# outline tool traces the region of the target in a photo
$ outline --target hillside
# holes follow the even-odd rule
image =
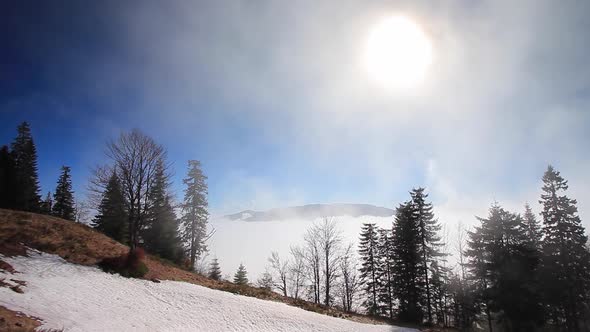
[[[351,331],[398,332],[413,330],[385,325],[369,325],[314,313],[280,303],[236,295],[183,282],[165,281],[154,283],[146,280],[130,279],[104,273],[95,267],[76,265],[67,262],[55,255],[30,252],[28,257],[6,258],[7,262],[20,272],[19,276],[26,284],[26,296],[4,288],[0,290],[1,302],[8,302],[13,309],[26,308],[45,320],[42,328],[61,329],[69,331],[262,331]]]
[[[123,302],[138,296],[143,297],[147,293],[159,300],[165,310],[179,310],[183,308],[196,308],[194,303],[179,304],[181,307],[167,301],[166,287],[173,281],[183,281],[182,287],[188,287],[186,283],[198,285],[217,290],[283,303],[319,313],[346,318],[351,321],[367,324],[384,324],[362,315],[346,315],[336,310],[298,300],[283,297],[278,294],[253,287],[241,287],[228,282],[212,280],[176,267],[159,259],[148,256],[146,261],[149,271],[145,277],[146,281],[126,279],[104,273],[92,266],[105,258],[122,254],[128,251],[127,247],[109,238],[87,226],[48,216],[0,209],[0,253],[3,257],[0,263],[1,279],[7,282],[0,289],[5,295],[10,294],[13,298],[21,295],[8,287],[17,287],[26,294],[33,290],[47,290],[65,295],[59,300],[68,302],[75,299],[66,298],[67,290],[74,287],[68,283],[67,276],[79,272],[82,276],[89,275],[95,278],[107,280],[101,295],[110,294],[109,287],[119,287],[118,283],[138,283],[136,287],[147,287],[147,291],[142,291],[127,293],[123,292],[116,298]],[[38,309],[31,311],[31,303],[17,304],[3,296],[0,305],[13,311],[0,310],[4,323],[17,320],[15,311],[22,311],[43,320],[45,311]],[[88,297],[93,294],[76,293],[76,289],[87,287],[93,288],[93,284],[83,278],[76,281],[77,285],[70,296]],[[35,254],[27,258],[27,247],[36,249],[42,252],[56,255]],[[193,288],[190,292],[195,292],[205,297],[206,291]],[[47,270],[38,270],[43,262],[50,265]],[[234,296],[227,293],[219,292],[213,297]],[[56,285],[64,285],[67,289],[53,290]],[[52,278],[63,278],[61,283],[56,283]],[[11,269],[21,272],[12,277]],[[149,280],[167,280],[157,284]],[[242,306],[252,300],[244,298]],[[22,330],[26,331],[31,329],[25,324]],[[286,330],[290,330],[286,324],[281,329]],[[11,278],[25,283],[20,285]],[[248,312],[239,312],[243,317]],[[279,319],[289,319],[287,315]]]
[[[307,205],[282,208],[277,208],[264,211],[245,210],[234,214],[226,215],[225,218],[231,220],[254,221],[286,220],[291,219],[314,219],[324,217],[336,217],[343,216],[358,217],[363,216],[388,217],[394,215],[394,210],[368,204],[311,204]]]

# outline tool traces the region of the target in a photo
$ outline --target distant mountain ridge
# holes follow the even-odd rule
[[[230,220],[253,221],[264,221],[294,219],[313,219],[323,217],[332,217],[345,216],[358,217],[363,216],[388,217],[394,215],[394,210],[388,208],[367,204],[311,204],[307,205],[282,208],[276,208],[265,211],[246,210],[233,214],[227,215],[224,217]]]

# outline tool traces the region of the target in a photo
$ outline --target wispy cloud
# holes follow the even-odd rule
[[[220,211],[322,201],[360,201],[390,206],[406,198],[411,186],[427,185],[448,219],[464,219],[477,212],[483,215],[493,199],[517,206],[537,199],[542,171],[551,162],[570,180],[572,193],[579,199],[582,216],[590,218],[590,194],[582,187],[590,180],[585,171],[590,160],[585,151],[590,138],[587,132],[590,67],[586,66],[589,50],[584,38],[590,27],[586,17],[589,5],[583,2],[530,1],[442,1],[438,2],[340,1],[254,2],[244,1],[219,1],[209,4],[190,2],[146,2],[134,7],[122,5],[111,13],[113,51],[93,62],[77,75],[76,85],[91,92],[111,112],[121,112],[126,118],[167,145],[175,158],[178,177],[183,176],[185,159],[202,158],[210,179],[213,209]],[[367,75],[361,60],[369,29],[382,17],[395,13],[408,14],[422,25],[434,44],[434,63],[423,87],[410,94],[392,93],[375,84]],[[72,62],[85,64],[87,54],[72,53]]]

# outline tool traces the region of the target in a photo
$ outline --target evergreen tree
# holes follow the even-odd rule
[[[16,172],[13,157],[7,145],[0,148],[0,208],[15,208],[16,206],[15,196],[16,192],[15,175]]]
[[[98,209],[98,213],[93,221],[94,228],[121,243],[128,244],[128,226],[127,222],[128,218],[126,210],[126,205],[120,182],[115,171],[113,172],[109,179],[108,183],[104,192]]]
[[[394,271],[394,265],[395,260],[393,247],[392,230],[379,229],[378,246],[378,280],[380,281],[379,285],[378,298],[380,305],[381,313],[391,319],[394,319],[394,302],[395,300],[393,291]]]
[[[274,284],[274,281],[272,275],[269,271],[265,271],[262,275],[257,281],[257,285],[261,288],[269,291],[273,291],[272,290]]]
[[[488,225],[481,222],[480,226],[475,226],[473,231],[467,231],[468,237],[467,248],[464,253],[467,258],[467,263],[464,265],[468,268],[469,274],[467,277],[471,287],[463,287],[462,289],[471,290],[473,295],[472,299],[480,311],[485,311],[489,331],[493,331],[493,320],[491,314],[489,303],[489,288],[491,283],[490,276],[488,272],[489,262],[489,255],[487,251],[487,239],[485,235],[489,233],[484,227]]]
[[[568,187],[568,182],[550,165],[543,177],[542,193],[540,202],[543,207],[542,215],[544,236],[542,245],[543,255],[543,282],[545,293],[545,300],[549,306],[548,310],[549,316],[554,324],[566,327],[568,331],[580,331],[579,321],[585,305],[589,300],[588,295],[590,287],[590,255],[586,247],[587,237],[577,212],[577,201],[568,197],[564,194]]]
[[[15,202],[14,209],[35,212],[40,211],[40,190],[37,169],[37,158],[36,149],[28,122],[24,122],[17,127],[17,136],[11,146],[11,153],[15,171],[15,185],[14,198]]]
[[[207,191],[206,176],[202,173],[200,161],[195,160],[189,160],[188,164],[189,168],[187,177],[182,181],[186,185],[185,192],[182,208],[183,215],[181,221],[183,227],[182,238],[187,245],[190,259],[191,269],[194,269],[195,262],[203,252],[207,250],[205,243],[206,238],[207,222],[209,214],[207,210],[208,205],[207,198]]]
[[[417,219],[412,202],[407,202],[397,207],[395,220],[393,228],[393,250],[395,259],[394,268],[394,292],[399,303],[399,319],[406,322],[419,324],[423,321],[422,302],[424,295],[421,247],[422,241],[420,234],[420,225]]]
[[[240,264],[240,265],[237,271],[234,276],[234,283],[238,285],[247,285],[248,283],[247,273],[246,269],[243,264]]]
[[[54,203],[51,210],[53,215],[60,218],[73,221],[75,220],[74,200],[73,195],[70,171],[70,167],[66,166],[62,166],[61,173],[56,186],[54,197]]]
[[[437,261],[433,261],[429,266],[430,276],[430,289],[432,293],[432,307],[433,312],[436,316],[436,324],[443,326],[447,326],[448,320],[447,318],[449,309],[447,301],[448,299],[448,284],[449,282],[448,275],[450,271]]]
[[[42,201],[41,206],[41,213],[43,214],[50,215],[52,214],[53,202],[51,192],[48,192],[44,200]]]
[[[220,280],[222,276],[220,267],[217,258],[214,258],[211,263],[210,266],[208,274],[208,277],[214,280]]]
[[[479,310],[476,299],[476,291],[475,284],[470,282],[469,280],[462,279],[459,275],[451,273],[450,272],[449,277],[448,286],[447,284],[450,300],[450,304],[453,317],[454,325],[456,327],[461,331],[467,331],[470,329],[477,317]]]
[[[488,323],[491,330],[492,313],[495,313],[506,331],[527,331],[534,330],[540,322],[542,318],[538,288],[538,268],[539,260],[538,253],[530,246],[530,242],[526,237],[524,223],[520,215],[508,212],[496,204],[491,207],[488,219],[480,218],[481,226],[476,228],[475,232],[470,233],[469,249],[466,255],[470,258],[474,274],[487,282],[486,287],[483,291],[483,298],[485,302],[488,318]],[[480,265],[483,257],[484,264]]]
[[[429,273],[431,265],[436,262],[438,258],[442,256],[440,249],[442,245],[439,234],[441,227],[438,222],[434,217],[432,204],[425,202],[429,195],[425,193],[425,188],[416,188],[411,191],[412,202],[414,215],[413,217],[416,221],[418,225],[419,236],[420,240],[420,251],[422,270],[422,281],[421,282],[425,287],[424,295],[425,295],[426,317],[429,324],[433,324],[432,313],[432,293],[430,287]]]
[[[360,275],[361,285],[362,283],[366,296],[366,298],[363,304],[367,309],[370,315],[377,315],[379,311],[378,296],[380,285],[378,275],[379,277],[379,239],[377,226],[373,223],[364,223],[361,229],[359,249],[359,253],[361,262]]]
[[[179,224],[171,204],[171,198],[168,193],[169,183],[168,183],[163,160],[161,160],[157,165],[154,182],[148,197],[149,207],[147,211],[146,226],[142,233],[142,237],[144,241],[144,245],[148,252],[173,261],[178,263],[182,261],[183,257],[183,250],[178,230]]]
[[[531,245],[534,249],[539,250],[540,248],[542,237],[542,229],[540,224],[528,203],[525,203],[525,212],[523,216],[524,226],[524,232],[527,239],[529,239]]]

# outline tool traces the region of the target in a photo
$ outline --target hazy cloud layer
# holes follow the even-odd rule
[[[587,63],[590,52],[585,33],[590,30],[588,1],[450,1],[217,1],[213,2],[155,1],[138,4],[112,1],[103,14],[110,19],[97,22],[107,35],[105,42],[90,49],[67,44],[54,57],[71,64],[66,70],[57,65],[46,70],[45,76],[63,78],[71,90],[88,94],[94,102],[90,124],[97,138],[84,149],[84,164],[99,162],[102,142],[126,124],[141,128],[168,147],[174,160],[178,193],[187,158],[201,159],[209,178],[212,210],[216,214],[316,202],[359,202],[393,207],[408,197],[407,191],[414,186],[428,186],[442,221],[472,223],[474,214],[484,215],[494,200],[518,210],[527,200],[535,205],[540,193],[540,178],[548,163],[554,164],[571,183],[571,195],[578,199],[582,218],[590,220],[590,200],[588,168],[590,69]],[[423,86],[410,94],[391,92],[370,80],[362,63],[363,47],[371,27],[384,17],[398,12],[412,17],[424,28],[434,44],[434,62]],[[70,100],[61,98],[65,111]]]
[[[477,212],[483,214],[494,199],[515,208],[538,201],[541,176],[547,164],[553,163],[571,183],[571,191],[579,199],[583,217],[590,198],[586,189],[587,142],[589,67],[584,64],[589,53],[584,34],[590,27],[584,13],[590,9],[585,1],[558,3],[552,1],[428,2],[323,2],[299,1],[294,3],[230,1],[207,6],[188,4],[144,6],[127,24],[125,40],[143,61],[130,74],[142,76],[140,94],[146,109],[155,111],[150,118],[169,130],[168,137],[184,134],[189,141],[195,124],[221,145],[219,161],[233,164],[222,180],[212,179],[213,207],[226,213],[241,208],[259,208],[318,201],[360,201],[392,206],[406,197],[411,186],[428,185],[445,219],[465,219]],[[368,31],[381,17],[400,12],[415,18],[433,39],[435,60],[424,86],[409,95],[388,91],[367,78],[361,59]],[[219,126],[234,129],[236,138]],[[252,158],[263,159],[253,164]]]

